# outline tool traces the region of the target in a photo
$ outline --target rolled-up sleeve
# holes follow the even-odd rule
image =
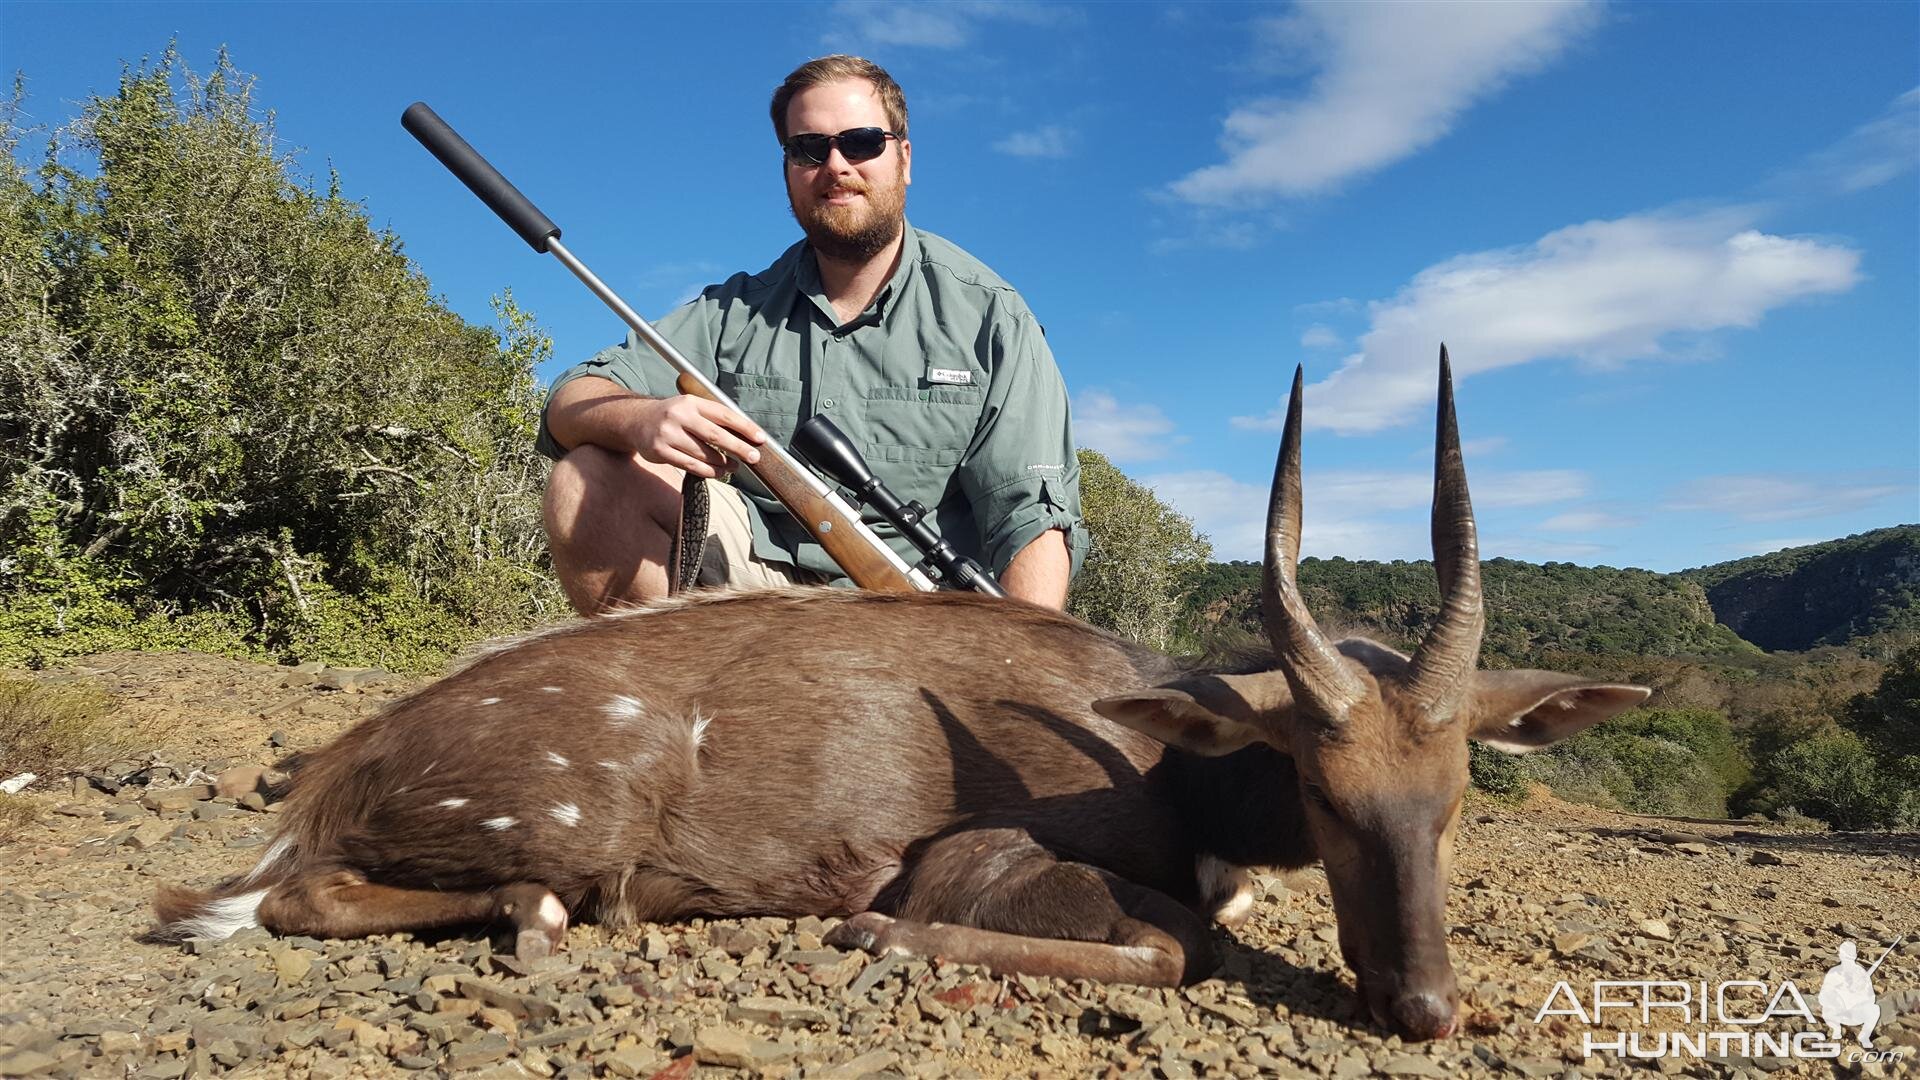
[[[1089,546],[1082,522],[1078,465],[1073,442],[1067,392],[1050,350],[1033,316],[1023,309],[1008,323],[978,427],[957,475],[980,529],[983,555],[994,573],[1003,573],[1016,554],[1047,530],[1059,528],[1067,535],[1072,572],[1077,574]]]
[[[604,349],[592,357],[561,372],[548,391],[536,440],[536,451],[556,461],[568,452],[554,440],[547,423],[547,413],[559,388],[580,377],[591,376],[606,379],[634,393],[650,397],[666,397],[677,393],[674,369],[635,334],[631,330],[623,343]],[[703,295],[654,323],[655,329],[672,343],[691,362],[712,377],[714,373],[713,346],[707,329],[708,299]]]

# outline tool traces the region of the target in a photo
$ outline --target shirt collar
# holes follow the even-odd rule
[[[844,331],[883,320],[891,309],[893,299],[902,294],[908,288],[919,261],[921,246],[916,230],[903,219],[902,233],[903,239],[897,266],[892,276],[865,311],[853,321],[837,329]],[[837,316],[825,293],[819,276],[818,263],[810,243],[802,240],[802,256],[798,261],[796,285],[826,319],[829,325],[837,325]]]

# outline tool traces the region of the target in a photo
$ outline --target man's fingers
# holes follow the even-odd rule
[[[701,416],[711,424],[724,428],[746,442],[756,445],[763,444],[768,440],[765,432],[748,418],[715,402],[699,399],[694,399],[698,404]]]
[[[759,460],[760,452],[753,444],[732,430],[717,424],[709,424],[705,428],[689,431],[709,447],[751,465]]]
[[[707,447],[700,447],[705,452],[697,457],[675,448],[666,448],[661,455],[661,462],[693,475],[705,478],[717,478],[730,471],[731,465],[720,455]]]

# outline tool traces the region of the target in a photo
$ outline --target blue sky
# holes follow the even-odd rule
[[[1292,365],[1307,365],[1305,552],[1359,558],[1426,558],[1433,364],[1441,340],[1451,348],[1484,555],[1672,570],[1920,519],[1920,11],[1915,3],[1335,5],[1202,4],[51,4],[0,2],[0,65],[27,73],[31,117],[54,126],[171,38],[199,71],[225,43],[309,176],[334,168],[377,225],[391,227],[452,308],[484,322],[489,296],[509,286],[554,337],[557,369],[621,336],[620,324],[556,263],[525,248],[398,127],[405,105],[426,99],[564,228],[570,248],[650,318],[737,269],[761,269],[795,238],[764,103],[784,73],[811,55],[855,50],[884,64],[907,90],[916,163],[909,219],[968,248],[1019,288],[1042,320],[1075,402],[1077,435],[1197,522],[1222,558],[1254,558]]]

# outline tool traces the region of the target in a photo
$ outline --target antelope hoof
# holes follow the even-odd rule
[[[513,886],[502,898],[500,906],[501,915],[511,920],[516,929],[515,956],[522,961],[529,961],[553,955],[560,948],[568,923],[568,914],[565,906],[554,893],[538,885]]]
[[[863,951],[878,955],[886,951],[886,940],[894,919],[870,910],[851,916],[826,934],[822,939],[825,944],[836,948]]]

